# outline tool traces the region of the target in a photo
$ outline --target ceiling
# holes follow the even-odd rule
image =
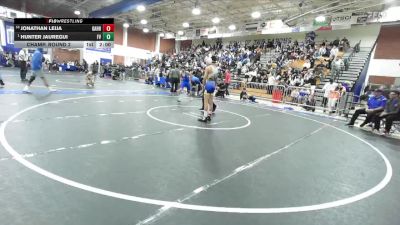
[[[184,31],[188,29],[203,28],[208,28],[214,25],[211,21],[214,17],[220,18],[221,22],[215,26],[224,31],[231,24],[235,24],[239,31],[245,24],[276,19],[282,19],[287,25],[292,26],[308,24],[316,17],[320,15],[331,15],[343,12],[362,12],[381,11],[393,4],[399,4],[400,0],[162,0],[157,3],[146,6],[146,11],[140,12],[133,10],[115,15],[109,15],[109,17],[114,17],[117,23],[129,22],[133,27],[142,28],[146,27],[155,32],[170,32],[175,33],[180,30]],[[120,2],[120,0],[2,0],[0,4],[8,7],[48,16],[67,17],[76,16],[72,13],[76,9],[81,10],[83,18],[91,12],[111,5]],[[192,10],[196,4],[201,10],[201,14],[196,16],[192,14]],[[259,11],[262,16],[258,19],[253,19],[250,14],[255,11]],[[191,26],[188,28],[183,28],[182,23],[187,21]],[[140,24],[141,19],[147,19],[149,24],[145,25]]]
[[[338,1],[326,0],[216,0],[203,0],[199,1],[193,0],[165,0],[147,7],[146,11],[141,13],[135,10],[121,14],[116,17],[120,22],[129,21],[136,27],[145,27],[139,23],[141,19],[145,19],[149,22],[147,27],[156,31],[165,31],[176,32],[180,30],[199,28],[208,28],[213,26],[212,18],[217,17],[222,21],[216,26],[219,28],[227,29],[230,24],[235,24],[238,29],[243,28],[245,24],[276,19],[281,19],[286,22],[290,26],[308,24],[317,16],[335,14],[342,12],[365,11],[369,12],[374,11],[381,11],[385,8],[387,0],[342,0]],[[191,13],[196,3],[201,10],[201,15],[196,16]],[[262,16],[258,19],[253,19],[250,14],[255,11],[259,11]],[[182,23],[187,21],[191,26],[188,28],[183,28]]]

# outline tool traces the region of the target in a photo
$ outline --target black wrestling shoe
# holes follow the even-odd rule
[[[213,112],[212,110],[213,114],[216,110],[217,106],[216,104],[214,108],[213,106]]]
[[[207,122],[207,118],[199,118],[198,121],[203,122]]]
[[[205,119],[207,120],[205,121],[209,121],[207,122],[211,121],[211,117],[209,116],[208,115]]]

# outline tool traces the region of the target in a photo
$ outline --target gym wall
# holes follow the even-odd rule
[[[53,59],[54,59],[59,63],[71,61],[76,61],[76,59],[79,63],[80,59],[80,50],[65,49],[57,48],[53,48],[52,51]]]

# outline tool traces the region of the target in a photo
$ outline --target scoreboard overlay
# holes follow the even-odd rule
[[[114,18],[14,18],[14,43],[16,47],[21,48],[101,48],[110,48],[114,47]]]

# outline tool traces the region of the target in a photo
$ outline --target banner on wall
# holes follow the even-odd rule
[[[208,28],[204,28],[200,29],[200,35],[198,36],[203,37],[204,37],[208,35]]]
[[[377,22],[384,16],[384,13],[382,12],[364,12],[362,13],[353,13],[352,16],[352,24],[361,24]]]
[[[336,15],[332,16],[331,21],[331,25],[345,25],[352,24],[353,20],[352,19],[352,14],[350,13],[348,14],[344,14]]]
[[[196,37],[195,31],[193,30],[187,30],[186,33],[186,37],[188,38],[192,38]]]
[[[327,18],[323,21],[317,21],[315,18],[313,21],[313,26],[316,27],[326,27],[330,26],[330,22],[331,22],[329,18]]]
[[[19,52],[20,50],[20,48],[15,48],[14,43],[14,25],[12,22],[6,21],[0,21],[0,26],[1,26],[0,30],[1,36],[1,45],[3,46],[3,50],[6,52]]]
[[[317,31],[331,31],[332,30],[332,26],[322,26],[318,28]]]

